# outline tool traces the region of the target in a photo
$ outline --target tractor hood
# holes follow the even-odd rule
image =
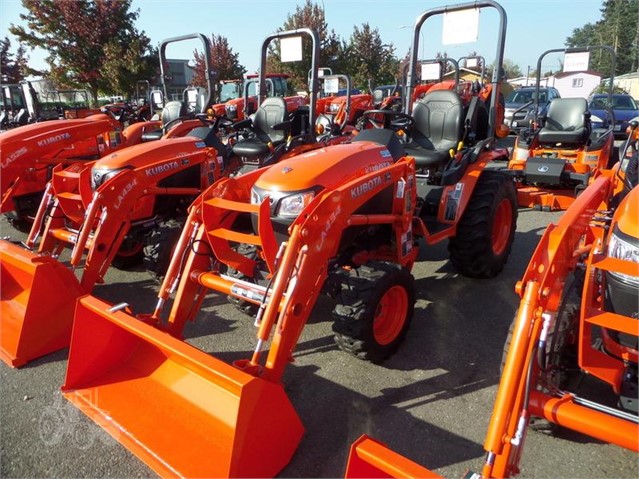
[[[263,191],[284,192],[293,192],[321,188],[335,188],[360,176],[391,165],[394,161],[388,149],[380,144],[369,141],[355,141],[351,143],[331,146],[311,151],[280,162],[263,173],[255,184],[255,188]]]
[[[163,161],[171,159],[178,167],[176,161],[189,162],[192,155],[207,151],[206,146],[202,140],[192,137],[183,137],[155,141],[131,146],[122,150],[106,156],[95,162],[92,168],[103,170],[116,170],[124,168],[131,168],[135,169],[147,167],[151,165],[157,165]]]
[[[114,129],[114,120],[103,114],[97,114],[84,119],[66,120],[54,120],[22,126],[13,130],[3,132],[0,136],[1,163],[3,168],[17,160],[28,158],[42,159],[54,155],[58,155],[61,150],[76,142],[100,135]]]
[[[628,237],[633,238],[639,241],[639,186],[635,186],[626,196],[620,204],[615,214],[615,220],[618,230]]]

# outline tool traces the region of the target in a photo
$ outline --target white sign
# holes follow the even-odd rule
[[[337,93],[339,90],[339,79],[337,78],[326,78],[324,81],[324,92],[327,93]]]
[[[577,53],[566,53],[564,57],[564,61],[563,72],[572,72],[583,71],[588,70],[590,52],[579,52]]]
[[[302,40],[301,36],[295,36],[297,37],[283,38],[280,40],[281,54],[281,62],[293,62],[302,60]]]
[[[478,66],[478,59],[476,58],[469,58],[467,59],[466,60],[466,68],[474,68]]]
[[[454,12],[446,12],[443,16],[443,20],[442,41],[443,45],[452,45],[473,42],[477,41],[479,26],[479,9],[473,8]]]
[[[440,76],[441,64],[439,63],[422,63],[421,68],[421,81],[432,80],[439,80]]]

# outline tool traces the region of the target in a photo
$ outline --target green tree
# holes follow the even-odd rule
[[[566,39],[566,47],[584,47],[594,45],[609,45],[616,53],[616,63],[615,74],[622,74],[637,70],[639,55],[639,0],[604,0],[601,9],[602,19],[593,24],[589,23],[580,28],[574,29],[571,36]],[[600,73],[605,76],[609,76],[611,72],[611,57],[606,50],[592,50],[590,58],[590,69]]]
[[[320,41],[320,48],[321,56],[318,67],[330,67],[334,73],[344,73],[342,63],[344,59],[342,46],[339,38],[333,29],[329,32],[323,8],[309,0],[305,0],[304,6],[296,6],[296,11],[288,16],[283,26],[276,31],[280,32],[302,28],[308,28],[317,31]],[[268,49],[267,72],[288,73],[290,77],[289,83],[295,89],[308,89],[308,72],[311,68],[312,44],[309,37],[304,34],[303,41],[303,56],[301,62],[282,62],[279,41],[272,42]]]
[[[134,25],[140,10],[130,11],[131,0],[21,0],[27,13],[20,16],[26,26],[11,25],[9,30],[24,44],[32,48],[39,47],[48,52],[47,62],[50,68],[49,76],[58,86],[89,89],[95,103],[99,90],[107,92],[116,91],[133,78],[139,78],[145,68],[138,66],[151,54],[150,43],[144,32],[138,32]]]
[[[15,55],[15,59],[13,59],[13,55],[10,51],[11,47],[11,43],[8,37],[4,37],[4,39],[0,40],[0,70],[2,77],[1,79],[2,83],[17,83],[25,78],[30,72],[27,64],[28,60],[28,56],[26,56],[26,48],[22,45],[19,46]]]
[[[216,80],[241,79],[246,72],[246,68],[239,63],[239,53],[235,53],[229,45],[227,38],[221,35],[211,34],[211,69],[214,71]],[[205,87],[205,63],[204,54],[196,50],[194,53],[194,72],[193,85],[198,86]]]
[[[395,83],[400,69],[400,62],[395,55],[395,47],[391,44],[384,44],[377,28],[373,29],[367,22],[360,27],[354,26],[346,51],[349,61],[347,72],[351,77],[354,87],[362,89],[367,89],[369,78],[374,86],[378,85]]]

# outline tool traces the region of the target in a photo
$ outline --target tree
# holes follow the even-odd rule
[[[149,40],[143,32],[138,32],[134,25],[140,10],[130,11],[131,0],[21,0],[28,13],[19,15],[28,27],[11,25],[9,30],[24,44],[32,48],[39,47],[48,52],[47,62],[50,68],[49,77],[59,86],[89,89],[93,102],[97,101],[98,91],[116,91],[147,68],[138,64],[148,62],[147,58],[152,53]]]
[[[611,47],[616,55],[616,63],[615,74],[622,74],[637,70],[639,55],[639,0],[605,0],[601,6],[602,19],[593,24],[589,23],[580,28],[574,29],[571,36],[566,39],[566,47],[583,47],[595,45],[606,45]],[[592,51],[590,57],[590,69],[608,77],[611,72],[611,55],[605,50],[598,49]]]
[[[221,35],[211,34],[211,67],[217,80],[236,79],[241,79],[246,72],[246,68],[239,63],[239,53],[234,53],[228,42],[227,38]],[[205,72],[205,63],[204,54],[194,50],[194,71],[193,86],[206,87]]]
[[[523,75],[518,65],[511,60],[504,58],[503,61],[502,66],[507,78],[511,79],[514,78],[520,77]]]
[[[395,56],[395,47],[391,44],[383,44],[377,28],[372,29],[368,23],[364,23],[360,28],[355,25],[348,45],[346,53],[350,61],[346,72],[351,76],[353,85],[357,88],[366,89],[369,81],[376,85],[395,83],[399,70],[400,61]]]
[[[10,51],[11,43],[8,37],[6,37],[0,41],[0,71],[2,74],[1,82],[6,83],[17,83],[25,78],[30,72],[27,64],[28,60],[25,47],[22,45],[19,46],[17,51],[15,60],[13,60],[13,55]]]
[[[280,32],[302,28],[308,28],[317,31],[320,41],[321,58],[318,67],[327,67],[332,68],[334,73],[343,73],[343,51],[340,40],[334,30],[328,31],[323,8],[309,0],[305,0],[305,5],[296,7],[295,13],[289,14],[283,26],[276,31]],[[279,42],[272,42],[268,49],[267,66],[267,72],[287,73],[291,76],[289,82],[294,89],[308,89],[307,81],[308,73],[311,67],[312,47],[310,39],[305,35],[303,39],[303,54],[302,61],[292,63],[282,62]]]

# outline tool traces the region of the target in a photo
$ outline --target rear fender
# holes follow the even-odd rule
[[[496,149],[480,153],[474,161],[468,166],[464,175],[457,183],[445,187],[440,200],[438,215],[438,221],[445,224],[456,225],[464,213],[469,203],[480,176],[488,163],[502,158],[508,154],[502,149]],[[454,214],[454,218],[450,218],[451,210]],[[449,204],[455,205],[451,208]]]

